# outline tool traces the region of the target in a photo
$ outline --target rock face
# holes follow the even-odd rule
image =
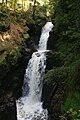
[[[61,105],[63,101],[64,93],[63,87],[61,90],[61,87],[57,85],[54,83],[53,85],[49,84],[51,85],[47,84],[49,85],[45,84],[44,83],[43,92],[43,99],[44,103],[43,101],[43,107],[48,109],[49,117],[48,119],[51,120],[60,120],[60,117],[58,116],[61,116]]]
[[[2,97],[1,95],[0,101],[0,119],[3,120],[11,120],[9,119],[13,120],[17,120],[16,117],[16,107],[15,100],[13,96],[11,91],[6,91],[6,92],[2,94],[4,96]]]

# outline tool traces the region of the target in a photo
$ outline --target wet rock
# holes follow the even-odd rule
[[[43,108],[47,108],[48,110],[49,118],[47,119],[52,120],[60,120],[59,116],[61,115],[61,105],[63,101],[64,93],[63,86],[62,89],[59,85],[58,87],[56,84],[51,85],[53,84],[47,84],[49,85],[45,84],[44,83],[43,90],[43,102],[44,100],[43,104]]]
[[[16,105],[15,100],[13,96],[11,91],[7,91],[2,95],[4,96],[0,98],[0,100],[2,99],[2,101],[1,100],[0,102],[0,120],[17,120],[16,115]]]

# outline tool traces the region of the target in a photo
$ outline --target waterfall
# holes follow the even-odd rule
[[[45,49],[47,49],[47,41],[49,37],[49,32],[52,30],[53,26],[52,22],[48,22],[43,26],[41,35],[39,43],[38,51],[33,53],[32,56],[32,57],[29,61],[26,71],[24,78],[24,83],[22,89],[22,97],[16,101],[17,105],[17,120],[47,120],[48,118],[48,114],[47,109],[43,109],[42,106],[41,98],[43,82],[44,72],[45,74],[46,60],[46,52],[49,51]]]

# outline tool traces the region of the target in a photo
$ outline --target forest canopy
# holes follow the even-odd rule
[[[3,10],[3,8],[8,8],[12,10],[21,10],[21,9],[26,11],[27,10],[28,10],[30,6],[38,5],[43,6],[45,4],[49,3],[49,1],[47,0],[0,0],[0,6]]]

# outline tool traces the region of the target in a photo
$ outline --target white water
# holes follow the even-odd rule
[[[42,33],[40,38],[38,52],[34,52],[32,55],[32,57],[29,61],[26,71],[24,79],[23,90],[23,94],[21,98],[16,101],[17,105],[17,119],[20,120],[47,120],[48,118],[48,114],[47,109],[43,109],[42,106],[41,98],[42,90],[43,79],[46,65],[45,62],[46,64],[46,55],[45,55],[47,51],[46,48],[47,50],[47,41],[49,37],[49,32],[52,30],[53,26],[52,22],[47,22],[43,28],[42,29]]]

